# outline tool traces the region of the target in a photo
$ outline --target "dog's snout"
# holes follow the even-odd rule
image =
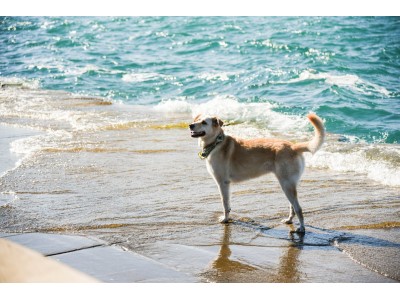
[[[192,131],[193,130],[195,126],[194,124],[190,124],[189,127]]]

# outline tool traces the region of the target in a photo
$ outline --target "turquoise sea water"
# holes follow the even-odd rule
[[[117,102],[154,106],[161,103],[173,110],[191,109],[190,106],[206,103],[223,96],[240,104],[270,103],[272,111],[289,116],[303,116],[312,110],[324,119],[328,131],[338,135],[341,141],[399,144],[400,137],[400,18],[372,17],[137,17],[1,17],[0,22],[0,77],[3,82],[14,80],[26,80],[44,90],[61,90],[84,95],[105,97]],[[244,122],[263,122],[263,115],[245,115]],[[229,103],[221,103],[225,112],[230,109]],[[228,117],[235,119],[236,110]]]

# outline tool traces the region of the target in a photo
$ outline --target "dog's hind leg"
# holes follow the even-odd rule
[[[282,222],[283,223],[287,224],[291,224],[294,222],[292,221],[295,215],[295,212],[293,207],[290,203],[289,216],[287,219],[283,219]]]
[[[278,179],[283,190],[290,203],[292,208],[289,216],[289,221],[292,217],[293,219],[292,213],[292,209],[293,209],[299,220],[300,224],[300,225],[296,230],[296,232],[300,233],[304,233],[305,231],[304,220],[301,205],[300,207],[299,202],[297,196],[297,192],[296,183],[292,181],[278,177]]]

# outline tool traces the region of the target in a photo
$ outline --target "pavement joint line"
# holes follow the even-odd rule
[[[109,247],[116,246],[120,248],[121,250],[129,252],[133,252],[132,251],[124,247],[119,246],[118,244],[121,244],[125,242],[123,241],[119,241],[121,242],[115,242],[108,244],[98,244],[81,248],[77,249],[60,252],[47,255],[45,256],[48,257],[55,256],[78,251],[83,250],[100,247]]]
[[[47,257],[55,256],[78,251],[83,250],[94,248],[101,247],[106,247],[109,245],[105,244],[99,244],[95,245],[84,247],[77,249],[70,250],[56,253],[51,253],[53,254],[44,255]]]

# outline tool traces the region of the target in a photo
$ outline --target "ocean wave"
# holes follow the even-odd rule
[[[34,153],[38,152],[43,149],[48,148],[54,148],[58,146],[63,143],[69,142],[73,137],[72,133],[65,130],[47,130],[47,132],[40,134],[34,135],[24,138],[19,139],[14,141],[10,144],[10,151],[24,157],[29,156]]]
[[[60,145],[64,141],[71,138],[71,133],[63,130],[62,131],[58,130],[57,131],[49,130],[45,133],[37,134],[27,137],[18,139],[10,143],[10,152],[16,154],[18,159],[16,162],[14,167],[11,171],[20,167],[24,162],[28,161],[34,157],[38,153],[42,150],[47,147],[54,147]]]
[[[235,127],[236,135],[245,135],[251,133],[251,136],[258,134],[265,136],[280,134],[287,136],[303,137],[309,133],[309,123],[305,117],[280,113],[272,110],[277,106],[268,102],[260,103],[242,103],[233,96],[227,95],[218,95],[211,100],[203,103],[192,103],[185,99],[171,99],[163,101],[154,107],[155,111],[170,114],[188,114],[193,118],[199,114],[213,116],[217,116],[223,120],[226,124],[239,124],[244,123],[248,125],[244,126],[239,126]]]
[[[184,113],[190,114],[192,111],[193,104],[187,101],[185,97],[181,97],[180,99],[179,97],[174,99],[169,99],[161,101],[160,103],[153,107],[155,111],[165,113],[167,114]]]
[[[272,121],[283,118],[291,124],[287,125],[293,125],[299,120],[299,116],[292,116],[279,113],[272,110],[277,105],[267,102],[258,103],[250,102],[242,103],[237,98],[231,95],[217,95],[212,100],[202,103],[194,103],[190,102],[185,98],[171,99],[165,100],[155,106],[154,109],[158,111],[170,113],[191,113],[193,117],[199,114],[208,115],[214,115],[227,120],[236,121],[250,121],[259,122]]]
[[[294,83],[306,81],[311,80],[324,80],[326,84],[339,86],[340,87],[348,88],[368,95],[372,93],[378,93],[388,97],[392,94],[387,90],[387,89],[376,84],[368,82],[362,79],[356,75],[350,74],[340,75],[336,75],[328,73],[318,73],[313,70],[304,70],[299,74],[298,78],[291,79],[285,82],[277,82],[280,83]]]
[[[323,168],[327,168],[335,171],[346,172],[354,172],[360,174],[366,175],[368,178],[385,185],[394,186],[400,186],[400,148],[389,145],[360,145],[349,151],[343,152],[340,148],[341,144],[334,144],[332,150],[332,143],[328,149],[322,149],[312,156],[308,153],[306,160],[308,165],[312,167]]]

